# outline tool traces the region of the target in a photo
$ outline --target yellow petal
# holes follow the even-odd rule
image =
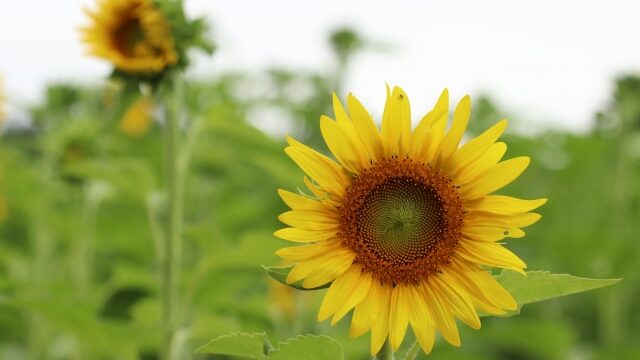
[[[335,214],[334,216],[338,216],[336,209],[329,206],[315,199],[302,195],[287,191],[282,189],[278,189],[278,193],[287,206],[294,210],[309,210],[326,212],[328,215]]]
[[[454,112],[452,125],[449,131],[442,140],[437,151],[437,156],[436,167],[441,168],[443,164],[447,163],[458,147],[468,123],[471,111],[471,101],[469,96],[467,95],[459,102]]]
[[[503,288],[489,273],[478,265],[472,262],[469,262],[458,257],[454,256],[451,261],[464,272],[463,278],[471,280],[467,283],[474,286],[475,292],[482,295],[486,299],[500,308],[505,310],[512,311],[517,309],[517,303],[510,293]]]
[[[323,211],[305,210],[292,210],[284,213],[279,216],[278,219],[289,226],[307,230],[329,230],[338,229],[340,226],[340,222],[335,215]]]
[[[524,270],[526,268],[526,264],[518,257],[500,244],[492,242],[488,242],[470,241],[462,239],[458,244],[457,253],[463,258],[467,260],[478,264],[491,266],[510,269],[524,274],[523,268]]]
[[[527,157],[518,157],[498,163],[484,172],[461,190],[462,194],[465,199],[475,199],[493,192],[505,186],[515,180],[528,166],[531,160]]]
[[[342,198],[346,187],[350,182],[342,167],[337,164],[332,160],[310,148],[290,138],[289,137],[290,146],[284,150],[297,164],[300,168],[319,184],[322,188],[336,196]]]
[[[382,286],[379,281],[373,279],[368,294],[362,302],[356,306],[352,317],[349,335],[351,338],[360,336],[367,332],[374,325],[379,313],[379,303],[378,299],[382,296]]]
[[[359,148],[343,130],[338,123],[325,116],[321,116],[320,121],[320,129],[326,144],[335,157],[346,169],[355,174],[359,174],[362,169],[359,158],[363,157],[369,157],[365,154],[361,154],[364,150]]]
[[[337,233],[339,229],[327,230],[320,230],[322,231],[300,229],[296,228],[284,228],[274,232],[274,236],[278,237],[285,240],[304,243],[309,242],[314,242],[328,239],[334,237]]]
[[[408,325],[410,308],[415,305],[410,303],[410,296],[408,293],[407,286],[413,286],[411,285],[406,285],[401,283],[396,285],[393,289],[391,297],[390,308],[389,338],[393,351],[397,351],[401,344],[406,332]]]
[[[420,131],[426,131],[430,129],[443,117],[447,118],[448,112],[448,90],[444,89],[439,98],[434,106],[420,121],[414,130],[414,134]],[[413,136],[411,142],[413,144]]]
[[[540,214],[529,212],[515,215],[497,214],[480,211],[471,211],[466,214],[464,221],[467,224],[474,226],[497,226],[497,225],[510,228],[521,228],[529,226],[537,222],[541,218]]]
[[[363,301],[370,291],[372,280],[372,276],[368,273],[362,273],[361,276],[351,294],[348,298],[339,309],[335,312],[333,317],[331,321],[331,325],[334,325],[341,319],[352,309]]]
[[[505,223],[511,226],[521,228],[529,226],[535,223],[541,219],[541,215],[540,214],[528,212],[529,213],[525,213],[512,216],[511,217],[502,219]]]
[[[349,116],[342,105],[342,103],[336,94],[337,93],[333,93],[331,99],[333,102],[333,112],[336,116],[336,120],[341,127],[348,128],[353,128],[353,125]]]
[[[371,116],[354,95],[349,94],[347,101],[349,110],[355,129],[366,149],[367,149],[372,161],[379,161],[384,157],[384,153],[379,132]]]
[[[443,296],[444,300],[448,302],[453,313],[469,326],[475,329],[479,329],[481,327],[481,323],[471,299],[463,287],[458,284],[455,280],[443,273],[441,274],[437,274],[433,276],[434,284],[437,288],[440,294]]]
[[[320,273],[320,275],[315,277],[321,277],[328,273],[334,274],[334,277],[327,281],[318,285],[305,285],[303,282],[303,286],[309,288],[320,286],[338,276],[347,269],[355,257],[354,253],[348,249],[343,248],[332,252],[326,253],[298,262],[290,272],[287,277],[287,283],[293,283],[312,275],[314,273]]]
[[[425,298],[435,321],[435,325],[441,332],[443,337],[452,345],[457,346],[461,345],[459,334],[455,321],[446,303],[440,294],[432,288],[430,279],[426,279],[428,280],[423,282],[422,289],[425,295]]]
[[[410,299],[411,306],[409,309],[410,313],[409,320],[414,333],[422,348],[425,353],[429,354],[432,350],[435,338],[435,326],[434,321],[422,293],[417,286],[410,286],[408,292]]]
[[[475,138],[466,143],[456,151],[449,161],[443,164],[445,170],[445,174],[455,177],[458,173],[462,169],[478,159],[487,151],[503,133],[507,126],[507,120],[503,119]]]
[[[501,315],[507,313],[504,309],[497,306],[473,280],[475,278],[463,269],[458,267],[449,267],[445,272],[451,279],[453,281],[457,282],[457,286],[464,288],[476,307],[483,312],[495,315]]]
[[[412,327],[414,334],[418,341],[423,351],[428,355],[431,353],[435,340],[435,328],[432,326],[422,325]]]
[[[438,106],[424,116],[418,125],[414,130],[411,137],[409,152],[409,158],[416,159],[424,163],[428,163],[432,161],[432,157],[427,157],[430,147],[436,148],[432,140],[433,136],[433,132],[431,128],[434,123],[438,121],[445,122],[448,114],[448,109],[441,106]]]
[[[444,136],[448,118],[449,104],[448,90],[444,89],[435,106],[433,111],[441,115],[429,126],[430,132],[429,142],[421,158],[425,162],[431,162],[434,158],[437,150]]]
[[[502,240],[507,237],[514,238],[522,238],[526,234],[521,229],[517,228],[493,226],[483,226],[467,225],[465,224],[461,230],[463,235],[468,238],[473,240],[494,242]]]
[[[470,182],[481,174],[497,164],[504,155],[507,149],[506,143],[499,142],[494,144],[481,156],[475,161],[471,163],[463,169],[453,178],[456,185],[462,186]]]
[[[304,279],[302,286],[306,288],[315,288],[326,284],[332,281],[349,269],[352,265],[356,254],[353,253],[337,258],[329,262],[325,262],[318,266]]]
[[[362,269],[360,265],[352,265],[344,274],[336,279],[329,288],[323,299],[319,312],[318,321],[322,321],[326,319],[336,312],[337,309],[345,303],[358,283],[358,279],[361,277]]]
[[[408,154],[409,158],[414,159],[422,163],[429,163],[432,159],[426,157],[432,137],[432,133],[431,129],[420,129],[416,128],[412,134],[411,141]],[[427,116],[429,116],[430,112]]]
[[[378,302],[377,307],[378,313],[371,332],[371,344],[370,351],[372,356],[378,353],[387,338],[389,331],[390,300],[393,287],[388,284],[381,286],[380,297],[376,299]]]
[[[342,246],[339,240],[323,240],[309,245],[288,247],[283,248],[276,251],[277,255],[285,259],[297,261],[303,260],[332,251],[339,249]]]
[[[468,209],[473,210],[482,211],[499,214],[521,214],[535,209],[543,205],[548,201],[544,198],[535,200],[526,200],[500,195],[489,195],[470,202],[466,202],[465,205]]]
[[[337,124],[342,131],[346,140],[353,149],[355,157],[359,164],[361,169],[369,166],[372,155],[369,153],[369,149],[365,146],[365,142],[360,134],[358,134],[358,130],[354,123],[345,110],[337,95],[334,92],[333,97],[333,104],[335,116],[336,116]]]
[[[328,201],[330,200],[330,196],[326,191],[316,184],[309,177],[305,176],[304,178],[304,182],[307,187],[313,194],[315,196],[320,200],[324,201]]]
[[[408,150],[410,141],[411,129],[411,117],[409,99],[402,89],[396,86],[391,94],[387,86],[387,98],[382,121],[382,142],[386,157],[388,158],[394,155],[400,156],[404,156]]]

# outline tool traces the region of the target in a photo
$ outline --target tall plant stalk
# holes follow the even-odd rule
[[[164,249],[160,263],[161,269],[163,321],[162,358],[166,360],[172,360],[177,358],[180,351],[176,341],[176,333],[179,321],[177,314],[179,309],[178,286],[180,275],[182,249],[183,193],[182,186],[183,180],[182,168],[179,164],[180,134],[179,118],[181,114],[183,102],[183,85],[181,79],[174,77],[161,90],[161,98],[165,105],[164,144],[165,176],[165,188],[167,203],[164,243]]]
[[[394,360],[394,354],[391,345],[387,339],[383,345],[381,349],[378,354],[374,356],[372,360]]]

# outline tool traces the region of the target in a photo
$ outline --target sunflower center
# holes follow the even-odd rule
[[[354,179],[346,194],[341,210],[341,235],[346,245],[356,252],[356,261],[362,264],[365,271],[370,271],[383,282],[418,282],[447,263],[457,244],[463,215],[462,202],[450,180],[434,171],[427,165],[416,163],[408,159],[393,158],[377,164]]]
[[[395,262],[412,262],[427,254],[435,244],[444,225],[442,202],[433,188],[408,177],[398,177],[388,179],[383,183],[372,189],[366,198],[359,212],[359,217],[362,224],[361,236],[377,251],[379,256]]]
[[[136,55],[136,52],[139,52],[141,47],[148,47],[148,45],[145,46],[145,36],[141,25],[139,19],[136,18],[132,19],[128,19],[117,28],[114,33],[114,38],[115,46],[123,55],[128,56]]]

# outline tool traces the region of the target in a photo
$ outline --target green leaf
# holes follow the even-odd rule
[[[318,336],[317,335],[301,335],[287,340],[287,342],[280,342],[278,348],[269,351],[269,360],[298,360],[302,359],[309,360],[343,360],[344,358],[342,347],[335,339],[327,336]]]
[[[236,356],[251,359],[267,359],[267,352],[271,347],[265,332],[261,333],[233,333],[216,337],[196,350],[196,354],[212,354]]]
[[[313,288],[304,288],[302,285],[302,280],[294,283],[289,284],[286,280],[288,275],[293,268],[293,266],[283,267],[267,267],[263,265],[263,267],[269,276],[281,283],[300,290],[315,290],[327,288],[332,284],[330,283],[317,287]]]
[[[508,291],[511,293],[520,307],[527,304],[587,291],[609,286],[617,283],[622,279],[594,279],[577,277],[567,274],[553,274],[547,271],[532,271],[528,272],[526,277],[514,271],[508,270],[503,270],[501,274],[495,277],[498,282]]]

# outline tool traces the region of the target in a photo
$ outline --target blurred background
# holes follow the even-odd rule
[[[286,209],[276,194],[277,187],[293,190],[302,185],[302,173],[283,153],[285,133],[325,150],[317,124],[321,114],[331,114],[331,91],[343,98],[352,91],[379,120],[384,103],[384,83],[402,86],[410,96],[415,120],[428,110],[445,86],[456,101],[468,92],[474,101],[469,138],[503,117],[510,120],[508,156],[531,155],[530,169],[503,193],[525,198],[549,197],[549,202],[540,210],[544,218],[522,239],[509,244],[532,268],[587,277],[623,277],[625,281],[614,287],[525,307],[521,315],[510,319],[486,318],[481,331],[463,330],[460,350],[441,342],[430,357],[440,359],[640,359],[640,246],[640,52],[637,23],[640,6],[637,1],[538,1],[527,7],[504,1],[392,2],[345,3],[335,0],[306,4],[290,0],[268,2],[187,0],[188,13],[208,18],[217,48],[213,57],[196,56],[186,81],[188,119],[199,119],[197,134],[185,134],[191,153],[185,198],[185,243],[181,290],[182,340],[189,352],[217,335],[238,331],[266,331],[273,342],[302,333],[327,334],[341,341],[348,359],[367,359],[368,336],[349,341],[347,319],[333,328],[315,319],[322,292],[295,292],[268,279],[260,265],[280,265],[274,251],[286,244],[271,235],[282,226],[275,217]],[[30,0],[0,4],[0,327],[0,359],[157,359],[160,311],[152,210],[160,198],[163,181],[161,125],[146,101],[120,98],[121,89],[107,78],[111,66],[85,55],[76,29],[87,21],[82,9],[94,2]]]

